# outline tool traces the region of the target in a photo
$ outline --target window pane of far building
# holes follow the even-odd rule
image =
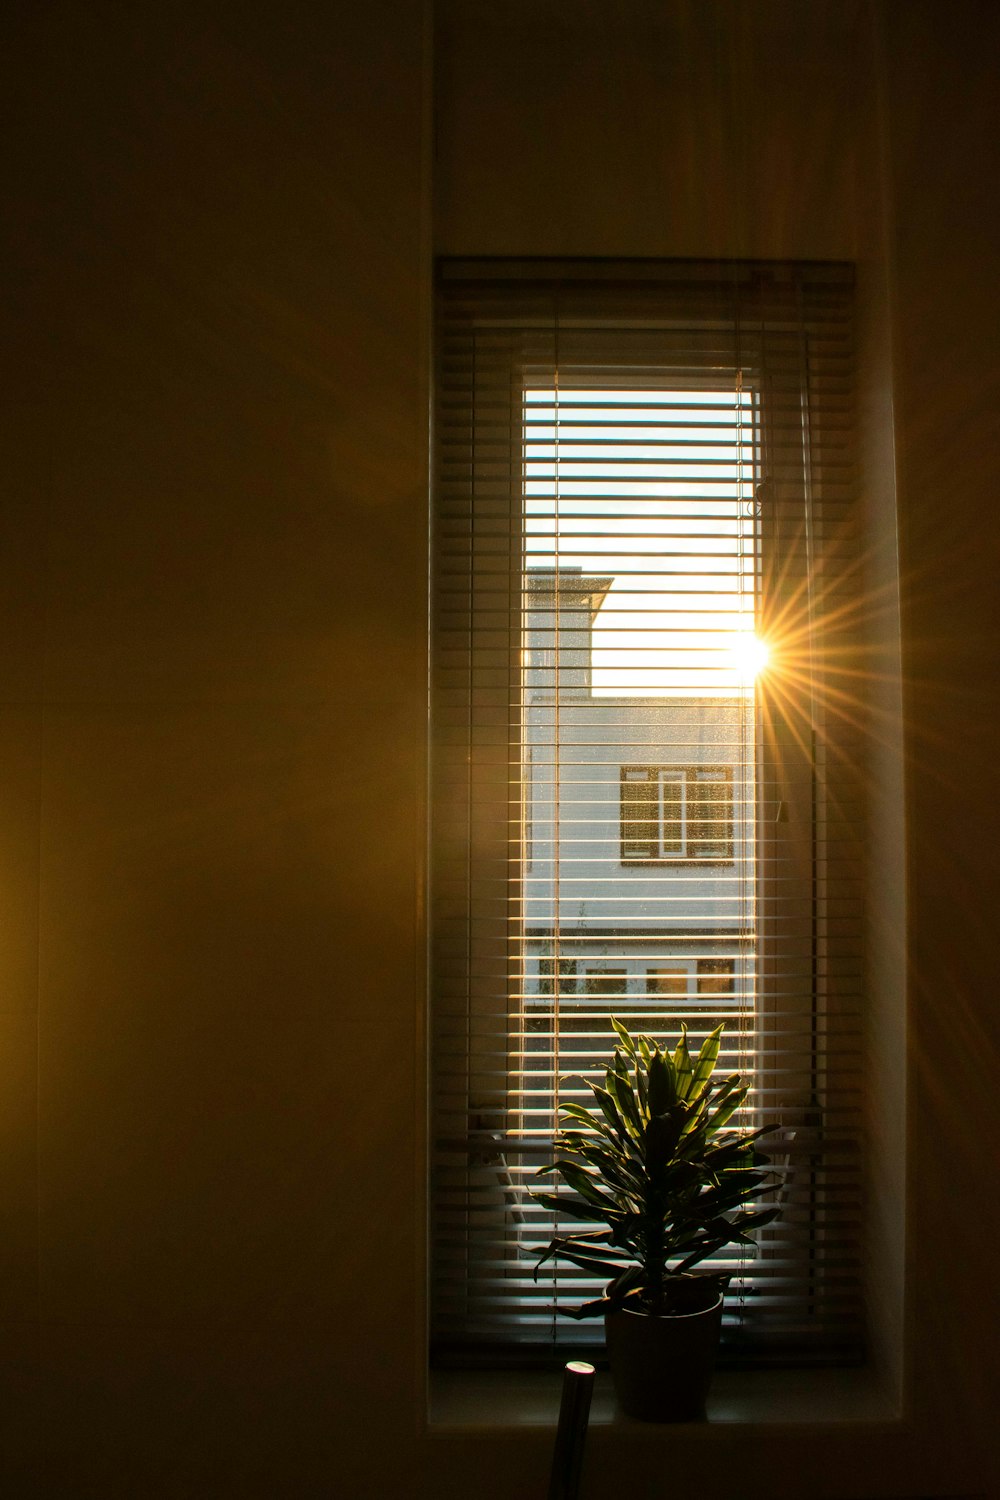
[[[688,992],[688,971],[686,966],[659,966],[655,968],[648,968],[646,972],[646,990],[648,995],[686,997]]]
[[[627,994],[627,971],[623,969],[588,969],[585,978],[585,987],[587,995],[601,997],[623,995]]]
[[[734,994],[735,968],[734,959],[700,959],[697,966],[697,986],[699,995],[730,995]]]
[[[685,788],[684,773],[666,771],[659,774],[660,799],[660,857],[679,857],[686,854],[684,821],[685,809]]]

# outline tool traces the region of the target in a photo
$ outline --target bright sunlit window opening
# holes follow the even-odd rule
[[[729,649],[733,658],[736,671],[742,684],[749,687],[767,666],[770,658],[770,646],[753,631],[744,631],[737,634]]]
[[[594,696],[746,696],[766,660],[766,646],[754,635],[755,489],[754,397],[729,389],[529,389],[525,395],[525,458],[526,560],[528,568],[606,576],[612,580],[593,624],[591,690]]]

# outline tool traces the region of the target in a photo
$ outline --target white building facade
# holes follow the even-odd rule
[[[614,696],[592,690],[592,625],[613,580],[562,569],[528,573],[522,675],[523,812],[520,911],[522,989],[526,1040],[524,1128],[551,1129],[555,1076],[593,1071],[607,1056],[614,1039],[609,1016],[617,1015],[633,1030],[673,1034],[684,1020],[696,1037],[724,1020],[730,1048],[750,1046],[755,969],[753,742],[753,702],[750,696]]]

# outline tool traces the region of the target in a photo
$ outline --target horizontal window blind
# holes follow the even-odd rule
[[[724,1336],[735,1357],[850,1357],[861,1347],[860,1043],[863,810],[860,774],[864,712],[854,666],[858,559],[852,438],[850,272],[839,266],[447,263],[439,283],[432,729],[433,1338],[441,1358],[527,1358],[602,1339],[602,1328],[559,1315],[596,1292],[582,1272],[549,1262],[535,1279],[535,1253],[557,1226],[530,1198],[534,1171],[550,1158],[560,1101],[586,1100],[614,1044],[611,1015],[652,1036],[674,1036],[683,1021],[696,1041],[724,1021],[723,1067],[753,1076],[747,1123],[777,1122],[770,1146],[781,1213],[752,1256],[718,1255],[733,1275]]]

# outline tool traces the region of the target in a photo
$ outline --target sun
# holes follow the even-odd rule
[[[729,649],[733,665],[741,683],[750,685],[766,667],[770,656],[769,644],[751,631],[740,631],[735,636]]]

